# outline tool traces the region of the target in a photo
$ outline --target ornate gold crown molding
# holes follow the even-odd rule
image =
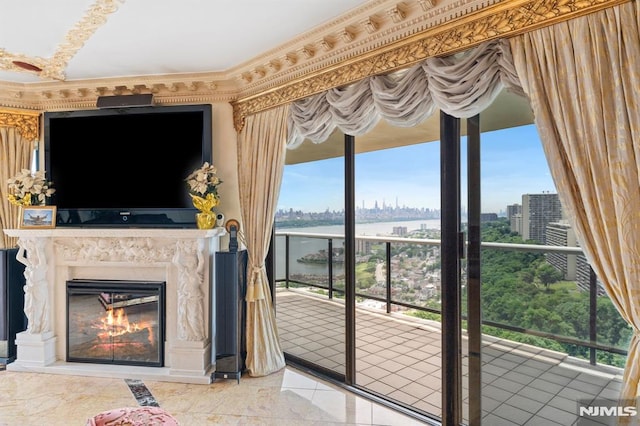
[[[39,113],[30,111],[16,111],[4,109],[0,109],[0,127],[11,127],[16,128],[22,137],[31,141],[37,140],[39,136]]]
[[[406,38],[496,3],[501,0],[406,0],[399,2],[395,0],[379,0],[369,2],[331,22],[316,28],[250,61],[231,71],[241,87],[241,99],[260,94],[299,78],[345,62],[366,53],[379,49]]]
[[[246,116],[325,91],[331,88],[342,86],[372,75],[387,73],[407,67],[429,57],[451,54],[472,47],[489,40],[499,38],[508,38],[529,31],[591,13],[619,4],[625,3],[630,0],[513,0],[505,1],[481,8],[458,19],[432,27],[391,44],[365,53],[353,59],[326,67],[274,87],[259,94],[241,97],[238,101],[232,102],[234,113],[234,125],[237,131],[241,131]],[[400,19],[405,11],[399,10],[396,19]]]
[[[217,74],[204,74],[185,74],[178,76],[145,76],[128,78],[98,79],[87,81],[59,82],[43,82],[26,84],[16,83],[3,83],[0,90],[0,105],[12,108],[30,109],[44,111],[80,109],[95,109],[98,96],[105,96],[139,94],[154,94],[154,104],[179,104],[229,102],[237,98],[238,88],[232,81],[223,79]]]

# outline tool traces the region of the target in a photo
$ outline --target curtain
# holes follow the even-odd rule
[[[408,69],[388,75],[372,76],[345,87],[332,89],[322,93],[293,103],[290,112],[288,149],[298,147],[306,138],[317,144],[325,141],[337,126],[344,134],[359,135],[368,133],[382,117],[394,126],[413,127],[428,118],[437,108],[459,118],[467,118],[475,115],[490,105],[504,87],[523,96],[515,71],[508,42],[504,40],[492,40],[462,53],[441,58],[429,58]]]
[[[17,239],[8,237],[1,230],[17,228],[19,223],[19,208],[10,204],[7,199],[8,191],[7,184],[7,180],[18,173],[21,169],[28,169],[30,165],[33,142],[22,137],[19,131],[16,127],[0,127],[0,230],[2,235],[0,239],[0,249],[5,249],[17,247]]]
[[[285,366],[284,354],[281,348],[275,321],[275,314],[271,299],[268,280],[264,263],[269,247],[276,207],[282,178],[286,148],[286,140],[287,128],[286,123],[288,107],[285,105],[247,117],[245,126],[239,135],[238,146],[238,165],[239,191],[243,231],[248,254],[246,336],[247,334],[247,351],[246,366],[250,376],[264,376],[279,370]]]
[[[629,347],[620,399],[628,400],[640,395],[640,242],[640,73],[640,30],[638,2],[630,2],[590,15],[521,35],[510,41],[516,68],[524,89],[530,98],[547,159],[563,205],[568,211],[582,248],[616,307],[635,332]]]

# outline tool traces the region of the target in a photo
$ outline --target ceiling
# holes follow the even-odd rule
[[[223,72],[240,66],[253,58],[358,6],[372,2],[365,0],[66,0],[62,1],[40,0],[0,0],[0,82],[29,83],[48,81],[68,81],[133,76],[190,73]]]
[[[322,46],[318,46],[318,40],[331,41],[325,64],[343,61],[348,57],[348,48],[356,52],[365,48],[366,37],[344,42],[340,36],[326,37],[329,30],[368,35],[374,44],[381,43],[378,34],[393,39],[394,25],[402,31],[417,30],[428,21],[441,22],[443,16],[458,16],[468,10],[498,1],[492,0],[292,0],[0,0],[0,85],[19,86],[12,98],[26,100],[22,87],[30,87],[32,96],[39,95],[37,102],[46,102],[71,95],[88,98],[85,82],[130,78],[133,82],[140,76],[182,76],[209,74],[220,92],[224,86],[221,82],[242,76],[242,85],[261,84],[250,76],[265,74],[261,64],[279,62],[270,72],[281,72],[290,69],[293,77],[300,73],[306,56],[312,68],[314,60],[321,61]],[[381,121],[375,130],[360,138],[359,151],[375,150],[440,139],[438,113],[431,118],[416,128],[399,130]],[[531,123],[533,119],[527,100],[505,93],[482,115],[482,130],[487,131]],[[307,142],[287,154],[288,164],[342,155],[342,136],[336,131],[328,142],[317,145]],[[295,48],[298,59],[287,67],[287,54],[284,61],[269,59]],[[57,92],[38,89],[43,83],[51,87],[76,88]],[[315,44],[310,53],[305,50],[311,40]]]

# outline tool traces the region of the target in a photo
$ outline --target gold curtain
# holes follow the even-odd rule
[[[8,191],[7,184],[7,180],[16,174],[22,169],[29,168],[33,146],[33,141],[22,136],[19,128],[15,127],[6,127],[0,122],[0,233],[3,235],[0,239],[0,249],[12,248],[17,246],[17,239],[8,237],[2,230],[7,229],[17,228],[19,221],[19,208],[10,204],[7,199]]]
[[[287,135],[287,118],[289,106],[284,105],[273,109],[261,112],[247,117],[245,126],[239,135],[238,146],[238,167],[239,191],[243,231],[248,254],[247,295],[247,322],[246,326],[247,346],[246,366],[250,376],[264,376],[282,369],[285,365],[284,355],[280,345],[266,271],[264,263],[269,247],[275,212],[283,173]]]
[[[640,48],[639,2],[631,2],[583,17],[521,35],[511,40],[512,51],[517,71],[524,90],[530,98],[545,152],[562,202],[572,219],[580,244],[616,307],[635,332],[630,343],[620,399],[627,400],[640,395],[640,186]]]

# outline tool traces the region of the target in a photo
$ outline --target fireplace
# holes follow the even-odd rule
[[[222,227],[213,229],[88,228],[58,227],[51,229],[31,229],[3,230],[10,236],[18,237],[17,261],[25,265],[26,278],[24,312],[27,319],[27,329],[16,336],[17,355],[15,361],[7,365],[7,370],[27,372],[125,378],[135,377],[144,380],[200,384],[211,384],[216,361],[215,334],[214,282],[215,270],[213,255],[219,248],[219,238],[227,232]],[[135,363],[119,354],[105,361],[81,354],[82,362],[69,361],[67,285],[71,281],[97,281],[101,285],[110,282],[128,282],[127,292],[133,288],[148,291],[150,283],[165,283],[164,303],[159,302],[157,308],[164,311],[164,322],[159,322],[157,340],[161,347],[151,355],[137,356]],[[104,314],[104,305],[100,304],[95,311]],[[95,294],[90,294],[93,303],[100,303]],[[127,312],[128,320],[135,314]]]
[[[164,354],[165,282],[106,280],[90,280],[74,279],[67,281],[67,362],[75,362],[162,367],[164,363]]]

